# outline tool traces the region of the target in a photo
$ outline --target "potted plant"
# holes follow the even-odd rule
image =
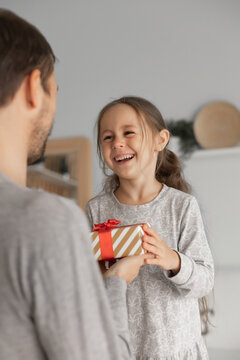
[[[169,130],[170,134],[173,138],[178,138],[178,144],[179,142],[178,150],[175,152],[179,152],[179,156],[184,158],[189,156],[196,148],[199,148],[199,146],[194,135],[193,126],[193,121],[189,121],[182,119],[178,120],[167,120],[166,123],[167,129]]]

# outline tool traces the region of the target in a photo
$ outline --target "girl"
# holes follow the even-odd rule
[[[110,103],[103,108],[98,117],[98,150],[105,174],[107,167],[114,173],[107,178],[104,192],[91,200],[87,207],[87,213],[91,226],[95,223],[101,223],[111,218],[121,221],[121,226],[137,223],[149,223],[151,227],[144,225],[143,248],[154,255],[154,259],[147,259],[141,269],[137,278],[128,286],[127,299],[132,350],[136,359],[193,360],[208,359],[207,351],[201,335],[201,327],[198,300],[210,292],[213,286],[214,273],[212,256],[206,238],[200,212],[196,199],[188,194],[189,187],[182,177],[180,164],[175,154],[166,148],[169,140],[169,133],[157,108],[147,100],[136,97],[124,97]]]

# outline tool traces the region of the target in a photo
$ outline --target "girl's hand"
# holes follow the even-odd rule
[[[145,250],[149,253],[154,254],[154,259],[145,259],[145,264],[150,264],[157,265],[166,270],[172,271],[173,275],[175,275],[179,272],[181,265],[181,261],[179,256],[177,252],[171,249],[160,237],[153,229],[146,224],[144,224],[143,229],[145,233],[143,237],[143,241],[142,245]]]

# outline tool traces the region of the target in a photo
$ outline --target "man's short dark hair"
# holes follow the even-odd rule
[[[4,9],[0,9],[0,108],[12,100],[16,92],[20,86],[25,76],[26,76],[36,69],[40,70],[43,89],[48,93],[47,81],[54,69],[54,64],[56,59],[51,47],[45,38],[36,27],[26,21],[9,10]]]

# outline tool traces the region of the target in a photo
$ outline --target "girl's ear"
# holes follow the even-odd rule
[[[163,129],[156,135],[155,144],[155,150],[158,152],[163,150],[166,146],[168,144],[170,135],[168,130],[167,129]]]

